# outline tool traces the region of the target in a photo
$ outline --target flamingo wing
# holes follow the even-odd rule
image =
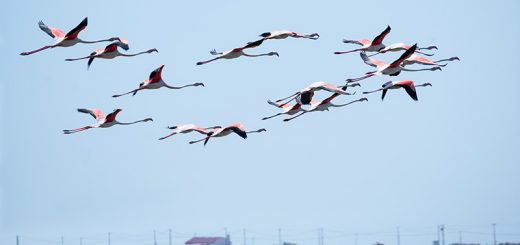
[[[87,113],[94,117],[97,120],[101,120],[105,118],[105,116],[103,112],[99,109],[95,108],[90,109],[80,108],[76,111],[83,113]]]
[[[163,66],[160,67],[151,72],[149,76],[149,80],[152,80],[158,76],[158,78],[160,78]]]
[[[380,45],[383,41],[385,37],[389,32],[390,34],[391,29],[390,26],[386,26],[388,27],[380,34],[373,39],[372,44],[373,45]]]
[[[231,130],[235,133],[241,137],[245,139],[247,138],[247,134],[243,128],[236,126],[231,126],[226,129]]]
[[[253,42],[249,42],[244,46],[240,48],[241,50],[249,48],[253,48],[257,47],[261,45],[265,39],[260,39],[258,40]]]
[[[339,93],[334,93],[334,94],[325,99],[321,102],[319,103],[322,105],[329,103],[335,98],[341,94]]]
[[[115,120],[117,115],[120,111],[121,110],[115,110],[115,111],[111,113],[106,116],[106,120],[105,123],[107,123],[111,122]]]
[[[407,85],[396,85],[403,88],[404,88],[407,93],[413,100],[417,101],[418,99],[414,84],[413,85],[413,82]]]
[[[435,63],[429,59],[416,55],[412,55],[409,59],[413,60],[419,63],[433,65],[435,65]]]
[[[53,38],[61,38],[65,36],[65,33],[59,29],[53,27],[49,27],[42,22],[44,21],[39,21],[39,28]]]
[[[396,60],[394,62],[390,64],[390,67],[397,67],[401,65],[403,61],[407,59],[416,51],[417,45],[418,44],[414,44],[413,46],[408,49]]]
[[[365,64],[375,67],[379,67],[387,65],[387,63],[380,60],[379,60],[372,58],[368,57],[365,52],[361,52],[360,55],[363,60]]]
[[[85,29],[88,23],[88,20],[86,16],[81,23],[70,31],[65,35],[65,38],[69,40],[76,39],[78,35],[81,31]]]

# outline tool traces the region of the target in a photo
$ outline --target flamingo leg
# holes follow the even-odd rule
[[[350,83],[360,81],[370,77],[374,76],[374,73],[369,73],[371,74],[368,74],[362,77],[358,78],[350,79],[346,79],[348,85],[349,82]]]
[[[65,59],[65,61],[75,61],[85,59],[96,57],[97,56],[88,55],[90,56],[80,57],[82,58],[77,58]]]
[[[286,122],[294,119],[308,112],[309,111],[305,111],[293,117],[284,119],[283,121]]]
[[[45,46],[39,49],[33,50],[34,51],[24,52],[20,53],[20,55],[25,56],[33,54],[44,50],[49,48],[53,48],[57,46],[53,45],[48,45],[50,46]]]
[[[205,61],[201,61],[196,63],[196,65],[201,65],[206,64],[213,61],[220,59],[222,57],[216,57],[216,58]]]
[[[63,130],[63,133],[66,134],[70,134],[79,132],[92,128],[92,126],[85,126],[85,127],[69,130]]]
[[[275,115],[262,118],[262,120],[266,120],[283,114],[285,113],[278,113],[276,114]]]
[[[300,92],[298,92],[294,94],[282,99],[277,100],[276,102],[280,102],[288,99],[292,97],[296,96],[300,94]]]
[[[194,141],[190,141],[189,144],[192,144],[200,142],[210,138],[210,136],[207,136],[207,137]]]
[[[346,51],[339,51],[333,53],[335,54],[339,54],[337,55],[342,54],[350,53],[354,52],[361,51],[364,49],[354,49],[356,50]]]
[[[114,97],[114,98],[122,96],[127,94],[134,93],[134,96],[136,92],[137,94],[137,91],[141,90],[139,87],[138,89],[134,89],[134,90],[121,94],[111,96]]]
[[[166,136],[160,138],[157,140],[163,140],[176,134],[178,133],[176,132],[174,132]]]

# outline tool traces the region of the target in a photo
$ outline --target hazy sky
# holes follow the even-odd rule
[[[14,235],[21,235],[23,244],[57,244],[62,234],[68,244],[79,244],[79,237],[86,237],[84,244],[106,244],[106,232],[113,232],[113,244],[151,244],[152,230],[157,228],[160,244],[165,244],[168,228],[174,229],[174,244],[181,244],[192,235],[223,235],[227,227],[235,245],[242,244],[242,229],[247,228],[248,244],[253,236],[257,245],[271,245],[278,242],[277,228],[282,228],[283,239],[305,245],[317,244],[317,228],[324,227],[326,244],[356,244],[355,233],[359,233],[357,244],[397,244],[396,227],[401,226],[401,244],[429,244],[437,237],[436,226],[445,223],[447,243],[459,241],[459,230],[465,242],[493,243],[491,223],[497,223],[498,241],[520,241],[520,128],[519,66],[520,6],[519,1],[429,1],[358,2],[348,1],[267,1],[257,2],[231,1],[85,1],[76,2],[38,1],[6,1],[0,9],[0,19],[3,29],[0,39],[2,78],[0,85],[0,244],[14,244]],[[347,78],[357,77],[373,69],[362,62],[358,54],[334,55],[333,51],[348,50],[357,46],[341,43],[342,39],[373,38],[388,25],[393,28],[384,43],[403,42],[423,46],[438,45],[434,59],[457,56],[461,59],[436,72],[404,73],[397,77],[375,77],[363,81],[355,96],[340,96],[334,102],[343,103],[362,97],[361,92],[379,88],[385,81],[411,79],[418,83],[431,82],[434,87],[418,88],[419,101],[413,102],[403,90],[390,91],[382,103],[379,93],[368,96],[369,101],[325,112],[311,113],[291,122],[283,122],[281,117],[265,121],[259,119],[280,112],[266,103],[267,99],[282,98],[316,81],[321,80],[340,85]],[[37,25],[39,20],[68,32],[88,15],[89,24],[79,37],[90,40],[119,36],[130,40],[130,54],[156,47],[160,53],[109,60],[95,60],[88,72],[86,61],[67,62],[63,59],[84,56],[106,44],[93,44],[48,50],[26,57],[19,54],[54,42]],[[249,53],[279,52],[280,57],[240,58],[196,66],[195,62],[211,58],[208,50],[224,51],[258,39],[260,33],[281,29],[320,34],[320,40],[289,39],[269,41]],[[156,139],[169,133],[168,125],[191,123],[207,126],[232,124],[240,121],[250,130],[266,127],[267,133],[252,134],[246,141],[235,135],[211,140],[207,146],[187,144],[201,135],[177,135],[161,142]],[[84,107],[96,107],[108,112],[123,107],[118,120],[129,121],[152,117],[152,123],[92,130],[65,136],[60,130],[83,126],[95,122],[90,116],[75,111]],[[165,65],[162,78],[174,86],[202,80],[206,86],[173,91],[166,89],[142,91],[135,96],[115,98],[110,96],[134,88],[161,64]],[[393,61],[400,53],[376,56],[384,61]],[[317,96],[322,99],[327,93],[321,92]]]

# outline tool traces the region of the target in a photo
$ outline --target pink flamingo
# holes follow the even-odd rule
[[[145,82],[140,83],[138,88],[133,90],[132,91],[117,95],[113,95],[112,97],[117,97],[132,93],[133,93],[134,96],[139,90],[148,89],[158,89],[162,87],[165,87],[171,89],[181,89],[185,87],[192,86],[204,86],[204,84],[202,83],[195,83],[186,85],[179,87],[171,86],[165,83],[162,78],[162,71],[165,65],[161,65],[161,66],[150,73],[149,78],[150,79],[143,81]]]
[[[311,107],[307,110],[305,110],[301,113],[293,117],[284,119],[285,122],[292,120],[309,112],[320,111],[328,111],[330,107],[341,107],[349,105],[356,102],[367,101],[368,101],[367,98],[361,98],[357,100],[355,100],[345,104],[334,104],[330,102],[335,98],[341,94],[337,93],[334,93],[334,94],[327,98],[321,101],[316,102],[311,104]]]
[[[196,65],[202,65],[216,60],[223,59],[232,59],[237,58],[241,56],[251,57],[268,56],[272,56],[277,55],[275,56],[279,57],[279,54],[276,52],[272,52],[261,54],[252,55],[244,53],[243,50],[250,48],[254,48],[257,47],[263,43],[264,39],[260,39],[260,40],[253,42],[251,42],[244,46],[239,48],[237,48],[223,52],[218,52],[214,49],[209,52],[213,55],[218,55],[217,57],[206,61],[201,61],[196,63]]]
[[[287,37],[300,38],[305,38],[309,39],[316,40],[320,37],[318,33],[314,33],[309,35],[300,34],[296,32],[281,30],[282,31],[278,31],[266,32],[259,35],[260,36],[267,40],[268,39],[286,39]]]
[[[107,39],[95,41],[87,41],[81,40],[78,36],[81,31],[85,29],[88,23],[88,19],[86,17],[80,24],[66,34],[62,30],[52,27],[47,26],[41,21],[38,23],[41,30],[48,34],[50,36],[55,39],[56,43],[52,45],[48,45],[41,48],[33,51],[19,53],[23,56],[30,55],[42,51],[46,49],[58,47],[68,47],[73,46],[78,43],[86,43],[86,44],[102,42],[121,40],[117,37]]]
[[[311,84],[305,88],[285,98],[277,100],[276,102],[280,102],[291,99],[285,103],[280,105],[282,106],[300,96],[300,103],[305,104],[310,104],[315,91],[323,90],[328,91],[333,93],[337,93],[345,95],[354,95],[355,92],[352,94],[345,92],[348,87],[355,87],[361,85],[357,83],[353,84],[349,84],[341,86],[337,86],[323,81],[319,81]]]
[[[97,123],[92,125],[70,130],[63,130],[63,134],[70,134],[75,133],[89,129],[94,128],[107,128],[118,124],[121,125],[128,125],[137,123],[142,122],[153,121],[152,118],[148,118],[128,123],[123,123],[116,120],[117,114],[123,110],[121,109],[116,109],[111,113],[106,116],[103,113],[100,109],[92,108],[94,109],[77,109],[77,111],[83,113],[87,113],[94,117],[97,121]]]
[[[407,50],[412,47],[411,46],[403,43],[396,43],[389,45],[384,48],[380,50],[376,53],[369,56],[367,57],[370,57],[379,54],[379,53],[394,52],[405,50]],[[418,53],[428,56],[433,56],[433,54],[427,54],[417,50],[429,50],[433,49],[437,50],[438,49],[437,46],[430,46],[426,47],[421,47],[420,49],[418,46],[415,52]]]
[[[432,67],[432,68],[412,70],[414,69],[407,69],[402,66],[402,63],[412,55],[416,51],[417,43],[409,49],[404,52],[401,57],[396,60],[390,64],[384,62],[379,60],[367,57],[366,53],[362,52],[360,55],[364,62],[369,65],[377,68],[376,71],[367,72],[365,76],[359,78],[351,79],[346,79],[347,83],[355,82],[371,77],[375,75],[384,75],[395,76],[399,75],[401,71],[414,71],[412,72],[419,71],[429,70],[433,71],[442,69],[438,66]]]
[[[217,126],[205,128],[203,128],[193,124],[182,124],[184,125],[169,126],[168,129],[172,129],[173,131],[172,133],[166,136],[159,138],[159,140],[162,140],[172,136],[176,134],[181,134],[179,133],[186,134],[192,132],[196,132],[207,135],[210,131],[208,130],[212,129],[221,128],[221,126]]]
[[[400,81],[389,81],[382,85],[382,88],[372,91],[367,92],[363,92],[363,94],[367,94],[377,92],[383,90],[381,99],[384,100],[384,98],[386,94],[389,89],[395,89],[404,88],[405,90],[408,94],[413,100],[417,101],[418,99],[415,87],[420,87],[433,86],[429,83],[425,83],[420,85],[414,85],[414,82],[411,80],[404,80]]]
[[[282,109],[284,111],[283,112],[275,114],[275,115],[262,118],[262,120],[266,120],[277,116],[285,114],[289,115],[293,115],[301,111],[303,111],[301,103],[296,103],[293,105],[288,105],[287,103],[281,104],[273,102],[269,100],[268,101],[269,104],[277,107]]]
[[[147,53],[158,52],[158,50],[154,48],[155,49],[150,49],[146,51],[141,52],[134,54],[124,54],[119,52],[118,47],[122,47],[125,51],[129,49],[128,42],[127,40],[122,39],[119,41],[117,41],[110,44],[103,49],[98,49],[94,52],[93,52],[88,56],[82,57],[80,58],[66,59],[66,61],[75,61],[85,59],[89,59],[88,62],[88,69],[95,58],[110,59],[112,59],[119,56],[127,57],[131,57]]]
[[[443,67],[447,65],[448,64],[445,64],[441,65],[437,63],[448,61],[452,61],[456,60],[459,61],[461,60],[457,57],[452,57],[447,59],[443,59],[435,61],[433,61],[424,57],[422,57],[418,55],[413,54],[408,58],[403,61],[402,66],[405,66],[414,64],[418,64],[435,66],[439,66]]]
[[[377,36],[371,41],[367,39],[355,40],[349,40],[343,39],[344,44],[345,43],[350,43],[357,44],[362,46],[361,48],[349,51],[342,51],[334,52],[334,54],[342,54],[354,52],[359,51],[363,51],[374,52],[379,51],[384,48],[386,46],[382,43],[386,35],[390,33],[391,29],[390,26],[386,26],[388,27],[381,33]]]
[[[197,143],[203,141],[204,141],[204,145],[206,145],[209,139],[215,137],[223,137],[228,135],[232,133],[232,132],[235,133],[241,137],[245,139],[247,138],[247,134],[252,133],[257,133],[264,132],[267,130],[263,128],[257,130],[251,131],[246,131],[243,125],[239,123],[238,124],[234,124],[224,128],[217,128],[212,131],[208,133],[207,137],[203,138],[199,140],[188,142],[191,144]]]

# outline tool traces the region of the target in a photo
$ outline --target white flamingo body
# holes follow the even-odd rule
[[[403,67],[403,62],[411,56],[416,51],[417,43],[411,47],[411,48],[407,50],[396,60],[389,64],[385,62],[372,58],[368,57],[365,52],[361,52],[360,55],[363,60],[366,64],[371,66],[376,67],[376,71],[367,72],[365,76],[358,78],[351,79],[347,79],[347,84],[350,83],[355,82],[377,75],[384,75],[395,76],[399,75],[401,71],[413,71],[411,72],[428,70],[432,71],[437,70],[442,70],[438,65],[434,67],[425,69],[416,69],[418,70],[408,69]]]
[[[327,98],[321,101],[317,101],[312,103],[309,109],[305,110],[299,114],[290,118],[287,118],[282,121],[286,122],[294,119],[305,114],[310,112],[321,111],[328,111],[330,107],[341,107],[349,105],[353,103],[364,101],[367,101],[367,98],[361,98],[357,100],[355,100],[345,104],[334,104],[330,102],[335,98],[341,94],[337,93],[334,93],[334,94]]]
[[[111,96],[114,97],[119,97],[128,94],[133,93],[134,96],[139,90],[150,89],[158,89],[164,87],[171,89],[181,89],[185,87],[192,86],[204,86],[204,84],[202,83],[195,83],[186,85],[179,87],[171,86],[165,83],[163,79],[162,78],[162,71],[165,65],[161,65],[161,66],[150,73],[149,78],[140,84],[138,88],[128,92],[121,94]]]
[[[154,48],[149,50],[133,54],[126,54],[119,52],[118,47],[122,48],[125,50],[129,49],[128,41],[123,39],[119,40],[108,45],[103,49],[98,49],[94,52],[93,52],[88,56],[83,57],[79,58],[65,59],[65,61],[74,61],[86,59],[89,59],[87,64],[89,68],[94,59],[98,58],[105,59],[112,59],[119,56],[128,57],[138,56],[139,55],[149,53],[158,52],[158,50]]]
[[[381,99],[384,100],[385,97],[388,90],[393,89],[398,89],[403,88],[412,99],[416,101],[418,100],[418,97],[416,91],[416,87],[418,87],[433,86],[429,83],[425,83],[420,85],[415,85],[413,81],[411,80],[404,80],[400,81],[390,81],[383,84],[381,88],[376,90],[367,92],[363,92],[363,94],[367,94],[382,91],[382,95]]]
[[[352,95],[356,93],[351,94],[345,91],[349,87],[361,86],[358,84],[352,84],[340,86],[337,86],[327,82],[322,81],[318,81],[311,84],[305,88],[288,97],[280,99],[275,102],[280,102],[289,99],[286,103],[280,105],[284,106],[286,104],[295,99],[299,99],[298,103],[306,104],[310,104],[315,91],[324,90],[333,93],[337,93],[345,95]]]
[[[70,134],[80,132],[88,129],[95,128],[107,128],[111,127],[115,125],[128,125],[137,123],[142,122],[153,121],[152,117],[128,123],[119,122],[116,119],[117,114],[123,110],[121,109],[116,109],[111,113],[105,116],[102,111],[96,108],[89,109],[85,109],[81,108],[76,111],[83,113],[87,113],[94,117],[98,121],[94,124],[79,128],[70,130],[63,130],[63,134]]]
[[[376,52],[381,50],[385,48],[385,46],[383,43],[384,38],[389,34],[391,30],[390,26],[387,26],[387,28],[372,40],[365,39],[355,40],[351,40],[343,39],[344,44],[345,43],[350,43],[360,45],[363,47],[349,51],[342,51],[334,52],[334,54],[344,54],[359,51],[372,52]]]
[[[315,40],[319,38],[319,34],[315,33],[308,35],[301,34],[296,32],[285,30],[280,30],[276,31],[266,32],[259,35],[265,39],[285,39],[289,37],[298,38],[304,38],[311,39]]]
[[[275,56],[279,57],[279,54],[276,52],[272,52],[260,54],[248,54],[243,52],[245,49],[258,47],[262,44],[265,39],[261,39],[254,42],[250,42],[245,45],[245,46],[233,49],[223,52],[217,52],[216,50],[212,50],[211,49],[210,54],[218,56],[214,58],[209,60],[197,62],[196,65],[201,65],[209,63],[216,60],[223,59],[234,59],[243,56],[250,57],[271,56]]]
[[[221,126],[217,126],[205,128],[200,127],[194,124],[181,124],[183,125],[178,125],[170,127],[167,128],[172,129],[174,129],[172,133],[166,136],[159,138],[159,140],[162,140],[166,138],[170,137],[176,134],[187,134],[193,132],[198,132],[198,133],[207,135],[209,133],[218,128],[221,128]]]
[[[199,140],[188,142],[192,144],[203,141],[205,146],[210,138],[219,137],[223,137],[228,135],[232,133],[235,133],[244,139],[246,139],[248,133],[258,133],[267,131],[263,128],[253,131],[248,131],[247,133],[243,125],[239,123],[222,128],[222,127],[215,128],[210,132],[208,133],[207,137],[203,138]]]
[[[78,36],[82,30],[86,28],[88,24],[88,19],[84,17],[84,20],[69,32],[65,33],[61,30],[57,28],[47,26],[41,20],[39,23],[39,28],[53,38],[56,42],[52,45],[48,45],[36,50],[25,52],[19,54],[24,56],[33,54],[42,51],[46,49],[58,47],[70,47],[75,45],[78,43],[83,43],[88,44],[102,42],[121,40],[117,37],[114,37],[107,39],[95,41],[85,41],[79,38]]]

